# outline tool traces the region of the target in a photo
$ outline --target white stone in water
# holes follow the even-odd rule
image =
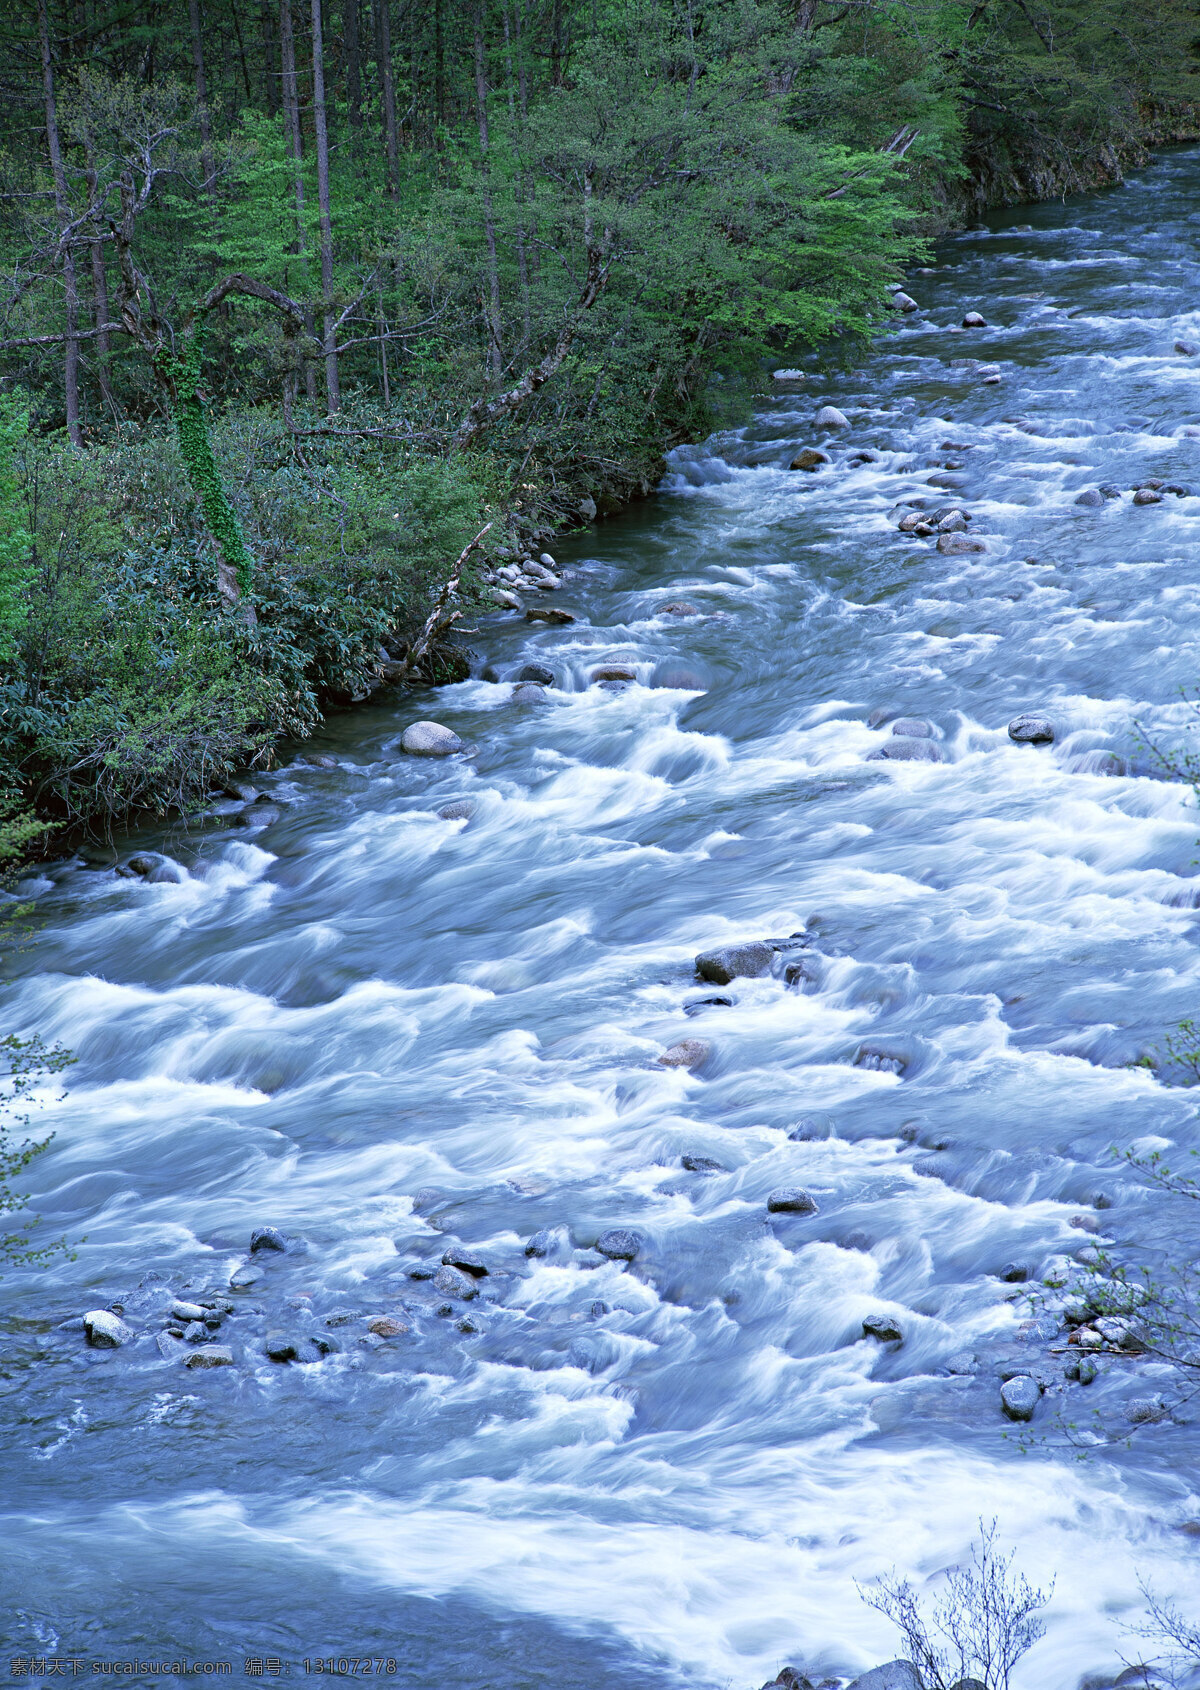
[[[838,409],[830,404],[821,407],[815,415],[814,420],[814,426],[840,429],[850,427],[848,418]]]
[[[805,379],[805,372],[794,368],[782,368],[773,372],[773,379],[782,381],[787,380],[801,380]]]
[[[1035,1379],[1029,1376],[1018,1376],[1004,1383],[1001,1390],[1002,1407],[1007,1417],[1017,1421],[1030,1421],[1041,1395],[1041,1387]]]
[[[129,1340],[132,1334],[118,1316],[109,1310],[93,1310],[84,1315],[84,1326],[88,1342],[93,1348],[117,1348]]]
[[[428,720],[411,724],[403,733],[401,744],[404,751],[416,756],[445,756],[461,750],[463,742],[457,734],[443,725]]]

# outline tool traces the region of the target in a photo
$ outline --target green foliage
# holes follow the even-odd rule
[[[12,650],[14,629],[19,625],[23,612],[22,595],[32,573],[31,537],[25,523],[14,465],[15,451],[28,432],[28,410],[17,395],[0,392],[0,658]]]
[[[0,1260],[26,1267],[42,1267],[66,1247],[62,1240],[47,1246],[34,1246],[31,1241],[35,1218],[25,1215],[30,1196],[15,1185],[34,1158],[46,1149],[53,1135],[39,1140],[26,1135],[37,1100],[36,1091],[46,1079],[60,1073],[76,1059],[60,1045],[48,1045],[36,1035],[27,1039],[10,1033],[0,1039],[0,1225],[18,1216],[14,1230],[0,1233]]]

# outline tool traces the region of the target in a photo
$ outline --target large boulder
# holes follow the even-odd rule
[[[543,686],[552,686],[555,680],[554,672],[547,666],[536,662],[527,664],[522,668],[516,678],[518,683],[533,683]]]
[[[1043,1389],[1036,1379],[1028,1375],[1019,1375],[1003,1383],[1001,1390],[1001,1406],[1006,1417],[1017,1422],[1028,1422],[1032,1419]]]
[[[471,1275],[454,1266],[445,1265],[440,1267],[433,1279],[433,1288],[441,1294],[465,1300],[470,1300],[478,1295],[478,1288],[475,1278]]]
[[[906,314],[918,311],[920,307],[916,301],[903,291],[897,291],[892,294],[889,302],[893,308],[898,309]]]
[[[726,985],[736,978],[756,978],[768,975],[771,971],[775,956],[774,948],[763,942],[757,941],[740,945],[726,946],[697,956],[695,960],[696,971],[702,979],[721,985]]]
[[[789,466],[793,470],[815,471],[823,464],[830,464],[832,460],[829,454],[814,448],[806,448],[794,456]]]
[[[401,745],[403,750],[410,755],[438,757],[450,755],[462,749],[463,742],[458,735],[444,725],[429,721],[421,721],[409,725],[402,734]]]
[[[915,1667],[908,1661],[894,1660],[870,1670],[853,1681],[847,1690],[924,1690],[921,1679]]]

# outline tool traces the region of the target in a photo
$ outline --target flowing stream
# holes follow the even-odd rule
[[[1200,496],[1133,505],[1137,482],[1199,477],[1200,361],[1172,349],[1200,331],[1200,149],[1168,154],[1122,189],[1006,214],[941,245],[936,270],[906,283],[919,303],[851,374],[774,382],[750,423],[676,452],[655,498],[559,548],[571,627],[490,617],[476,642],[497,674],[335,718],[317,745],[337,766],[288,765],[265,777],[248,822],[140,835],[121,848],[162,853],[150,880],[72,862],[33,882],[39,931],[5,988],[8,1025],[64,1042],[79,1059],[35,1123],[57,1137],[26,1177],[46,1236],[78,1240],[75,1259],[4,1276],[0,1630],[10,1656],[215,1661],[303,1678],[306,1660],[382,1658],[410,1690],[628,1690],[628,1686],[756,1686],[789,1661],[843,1678],[898,1653],[898,1637],[855,1588],[894,1567],[921,1581],[956,1563],[991,1517],[1034,1583],[1056,1582],[1046,1636],[1018,1672],[1021,1690],[1111,1682],[1141,1607],[1139,1577],[1200,1620],[1200,1419],[1190,1410],[1134,1428],[1127,1401],[1172,1386],[1160,1363],[1112,1361],[1089,1388],[1069,1383],[1025,1291],[1095,1239],[1185,1249],[1190,1213],[1148,1190],[1114,1150],[1200,1146],[1195,1095],[1133,1064],[1198,1004],[1200,815],[1187,785],[1163,779],[1144,741],[1184,739],[1200,669]],[[222,1297],[233,1366],[191,1369],[163,1330],[171,1297]],[[945,552],[896,528],[906,499],[964,506],[987,551]],[[696,953],[755,939],[787,941],[772,975],[699,985]],[[447,723],[472,749],[445,761],[400,755],[399,734],[418,717]],[[928,720],[941,761],[878,759],[896,714]],[[1001,1415],[1000,1374],[1041,1369],[1047,1389],[1026,1428]],[[449,1304],[427,1274],[461,1245],[492,1270]],[[88,1348],[77,1317],[115,1301],[134,1336],[118,1350]],[[324,1359],[277,1364],[262,1349],[276,1332],[336,1343]],[[1053,720],[1053,745],[1012,744],[1008,721],[1031,709]],[[510,681],[531,661],[555,672],[544,699],[514,703]],[[591,1248],[607,1227],[635,1229],[643,1245],[630,1265]],[[769,1192],[804,1186],[818,1213],[767,1213]],[[657,1061],[685,1037],[707,1046],[694,1070]],[[293,1240],[287,1252],[247,1249],[260,1224]],[[864,1336],[864,1317],[897,1320],[902,1344]],[[786,467],[808,445],[833,459],[811,474]],[[824,403],[846,412],[847,429],[813,432]],[[631,667],[635,684],[590,682],[599,666]],[[990,326],[956,332],[968,308]]]

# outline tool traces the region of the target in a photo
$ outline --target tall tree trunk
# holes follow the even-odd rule
[[[297,223],[297,236],[294,249],[300,256],[306,252],[305,218],[305,197],[302,166],[303,150],[291,0],[280,0],[280,27],[283,107],[290,155],[293,161],[293,176]],[[306,349],[303,359],[306,394],[311,400],[316,397],[315,373],[310,356]],[[311,336],[313,332],[312,311],[306,312],[306,325]]]
[[[518,215],[516,234],[519,282],[522,304],[524,342],[527,346],[531,338],[531,310],[524,221],[524,213]],[[503,15],[507,91],[510,125],[517,132],[514,96],[513,68],[508,5],[505,0]],[[523,205],[525,198],[524,170],[518,161],[516,180],[516,196],[518,205]],[[518,9],[514,14],[518,53],[524,51],[520,37],[520,13]],[[522,112],[521,137],[523,140],[525,100],[522,96]]]
[[[359,0],[343,0],[342,10],[346,71],[347,103],[352,144],[357,154],[361,144],[363,120],[361,54],[359,27]]]
[[[311,0],[312,39],[313,104],[317,167],[320,259],[323,306],[323,341],[328,413],[335,413],[340,405],[338,358],[335,342],[336,327],[333,306],[333,262],[330,205],[329,156],[325,92],[322,7],[321,0]]]
[[[201,157],[205,192],[211,194],[214,188],[215,171],[211,141],[211,130],[207,99],[207,91],[199,6],[199,0],[189,0],[189,16],[196,97],[201,137]]]
[[[394,78],[391,57],[391,33],[389,9],[390,0],[372,0],[372,14],[378,75],[385,136],[389,192],[394,201],[399,199],[399,153]]]
[[[488,331],[488,362],[492,378],[498,381],[502,367],[500,299],[495,228],[490,179],[486,73],[483,31],[483,0],[478,0],[475,10],[474,33],[475,86],[479,137],[487,262],[488,299],[485,313]]]
[[[275,68],[276,61],[272,12],[269,0],[263,0],[260,13],[264,93],[264,101],[269,116],[274,117],[280,109],[280,89],[276,80]]]
[[[446,99],[442,0],[434,0],[435,84],[435,114],[437,125],[443,125],[446,120]]]
[[[79,391],[78,294],[74,250],[68,241],[62,253],[66,326],[65,353],[65,403],[68,435],[73,447],[82,449]],[[65,231],[71,220],[59,134],[46,0],[38,0],[37,13],[45,102],[45,118],[47,141],[54,183],[56,215],[60,232]]]
[[[563,78],[563,17],[562,0],[552,0],[550,53],[551,61],[551,84],[556,87],[561,86]]]
[[[110,352],[109,334],[100,327],[109,321],[109,302],[103,243],[98,238],[89,243],[90,253],[94,318],[97,375],[103,403],[116,418],[117,410],[111,387],[109,366]],[[85,140],[86,180],[89,202],[95,201],[98,182],[92,136],[89,128]]]

